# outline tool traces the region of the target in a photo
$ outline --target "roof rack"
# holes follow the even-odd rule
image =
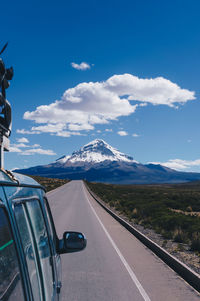
[[[5,127],[1,124],[0,125],[0,169],[4,169],[4,151],[9,151],[10,142],[8,136],[5,131]],[[6,131],[8,131],[7,128]]]
[[[4,151],[9,151],[9,137],[11,133],[11,126],[12,122],[11,113],[11,107],[7,99],[6,98],[6,90],[9,86],[10,85],[9,81],[12,79],[13,75],[13,67],[7,68],[5,66],[4,62],[1,57],[0,59],[0,169],[4,169]],[[0,52],[0,56],[6,48],[8,44],[9,43],[6,43]]]

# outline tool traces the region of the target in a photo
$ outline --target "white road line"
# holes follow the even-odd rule
[[[145,301],[151,301],[151,300],[144,289],[129,265],[124,257],[118,248],[113,240],[105,227],[98,216],[95,210],[91,204],[86,193],[84,183],[83,186],[84,193],[89,204],[92,210],[96,217],[103,229],[111,243],[121,260],[127,270],[129,274],[139,291]]]

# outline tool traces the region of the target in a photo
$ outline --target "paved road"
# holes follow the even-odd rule
[[[87,247],[83,252],[62,255],[63,283],[62,293],[64,301],[140,301],[170,301],[183,300],[187,301],[200,300],[200,295],[167,266],[156,256],[125,229],[96,203],[86,190],[82,181],[73,181],[47,194],[54,218],[58,236],[62,237],[63,231],[70,230],[82,231],[86,235],[88,242]]]

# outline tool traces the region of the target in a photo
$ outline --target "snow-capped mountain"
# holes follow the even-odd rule
[[[73,163],[81,162],[94,163],[98,163],[106,161],[113,161],[139,163],[136,161],[131,157],[122,153],[116,149],[111,146],[103,140],[101,139],[96,139],[83,146],[80,150],[73,152],[71,156],[64,156],[57,160],[55,161],[60,164]]]
[[[31,175],[37,175],[55,178],[82,179],[85,179],[89,181],[125,184],[160,183],[178,183],[196,180],[200,180],[200,173],[195,173],[179,172],[160,165],[150,164],[144,165],[136,161],[131,157],[117,150],[101,139],[97,139],[85,145],[79,150],[72,153],[72,155],[63,156],[50,164],[41,166],[37,166],[26,169],[19,170],[15,170],[15,172]]]

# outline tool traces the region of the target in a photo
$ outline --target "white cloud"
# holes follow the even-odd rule
[[[74,135],[79,136],[85,136],[85,135],[78,132],[63,131],[56,133],[56,136],[65,137],[69,137]]]
[[[17,133],[26,134],[31,133],[38,134],[42,132],[54,133],[60,136],[67,137],[71,136],[64,130],[75,131],[93,130],[96,124],[107,124],[113,120],[117,120],[120,116],[128,116],[133,113],[137,108],[148,104],[159,105],[165,105],[176,108],[178,104],[182,104],[190,100],[195,99],[194,92],[185,89],[181,89],[178,85],[162,77],[151,79],[141,79],[130,74],[125,74],[121,75],[115,75],[111,77],[106,81],[102,82],[86,82],[79,84],[73,88],[67,89],[62,96],[61,100],[57,100],[49,105],[42,105],[36,108],[36,110],[31,112],[28,111],[24,113],[24,119],[34,121],[38,124],[46,124],[32,127],[31,131],[23,130],[17,130]],[[66,134],[59,134],[64,132]]]
[[[142,103],[138,105],[141,107],[145,107],[149,104],[145,103]]]
[[[83,71],[91,68],[91,67],[88,63],[84,62],[83,62],[79,64],[72,62],[71,65],[74,69]]]
[[[117,131],[118,135],[123,136],[127,136],[129,134],[125,131],[118,131],[118,133]]]
[[[152,78],[148,79],[141,79],[137,77],[130,74],[125,74],[121,75],[115,75],[108,79],[106,83],[107,87],[110,91],[114,91],[116,93],[120,96],[127,95],[129,100],[139,101],[143,102],[143,106],[145,105],[144,103],[150,103],[156,105],[162,104],[163,105],[173,106],[177,103],[184,103],[190,100],[195,99],[194,92],[190,91],[186,89],[182,89],[176,84],[162,77],[158,77],[153,79]]]
[[[22,129],[18,129],[17,128],[16,133],[21,134],[40,134],[40,132],[33,131]]]
[[[74,135],[84,135],[77,132],[80,130],[90,130],[94,128],[92,125],[86,124],[70,124],[68,125],[69,131],[65,131],[65,129],[68,127],[64,124],[62,123],[56,123],[54,124],[49,124],[38,126],[33,127],[31,128],[32,132],[26,131],[26,134],[30,134],[35,133],[39,134],[44,133],[49,133],[52,135],[54,135],[62,137],[70,137]],[[22,131],[24,132],[24,130],[18,130],[18,133]],[[31,147],[40,146],[36,144]],[[25,145],[20,147],[29,147]],[[73,130],[74,132],[71,131]]]
[[[38,144],[30,145],[22,143],[17,143],[19,144],[11,144],[11,147],[14,148],[31,148],[29,147],[33,148],[40,147],[40,145]]]
[[[10,146],[9,149],[10,153],[11,152],[19,153],[23,151],[17,147],[13,146]]]
[[[105,129],[106,132],[113,132],[113,130],[111,129]]]
[[[141,136],[135,133],[133,133],[132,136],[137,138],[137,137]]]
[[[193,167],[197,167],[200,166],[200,159],[192,160],[173,159],[168,160],[170,161],[164,162],[150,162],[148,163],[156,164],[160,164],[162,165],[173,169],[182,171],[183,170],[189,169]]]
[[[23,137],[22,138],[18,138],[17,141],[20,143],[29,143],[29,140],[27,138]]]
[[[33,149],[29,149],[24,151],[19,154],[24,155],[32,155],[36,154],[45,155],[52,155],[50,156],[55,155],[57,154],[55,152],[51,150],[47,150],[40,148],[35,148]]]
[[[31,149],[31,148],[24,151],[23,151],[20,149],[16,147],[12,147],[12,146],[9,148],[10,152],[19,153],[21,155],[32,155],[36,154],[45,155],[56,155],[56,153],[55,152],[51,150],[47,150],[40,148],[35,148]]]
[[[57,123],[55,124],[48,124],[43,126],[39,126],[33,127],[30,129],[33,131],[47,133],[56,133],[65,129],[66,129],[66,125],[62,123]]]
[[[30,147],[26,144],[22,143],[17,143],[19,144],[12,144],[12,147],[23,148]]]
[[[45,130],[48,131],[48,124],[58,124],[61,122],[67,124],[70,130],[89,130],[94,129],[94,124],[105,124],[109,122],[109,120],[115,120],[119,117],[129,115],[135,111],[137,105],[131,105],[127,99],[122,99],[118,97],[111,92],[104,90],[99,83],[83,83],[72,89],[69,89],[65,92],[61,101],[57,101],[47,106],[39,106],[34,112],[25,112],[24,118],[28,120],[33,120],[37,123],[46,123],[46,128],[37,127],[33,127],[32,131],[36,132]],[[74,103],[74,95],[78,94],[82,98],[77,101],[77,96]],[[52,133],[52,128],[49,128],[49,132]]]
[[[38,144],[30,145],[22,143],[17,143],[19,144],[11,144],[9,150],[14,153],[19,153],[21,155],[32,155],[36,154],[47,155],[56,155],[56,153],[54,151],[50,150],[42,149],[40,145]],[[25,151],[24,148],[27,148]]]
[[[84,123],[86,124],[75,124],[72,123],[68,125],[68,129],[72,131],[76,131],[87,130],[93,130],[94,128],[95,127],[90,124]]]

